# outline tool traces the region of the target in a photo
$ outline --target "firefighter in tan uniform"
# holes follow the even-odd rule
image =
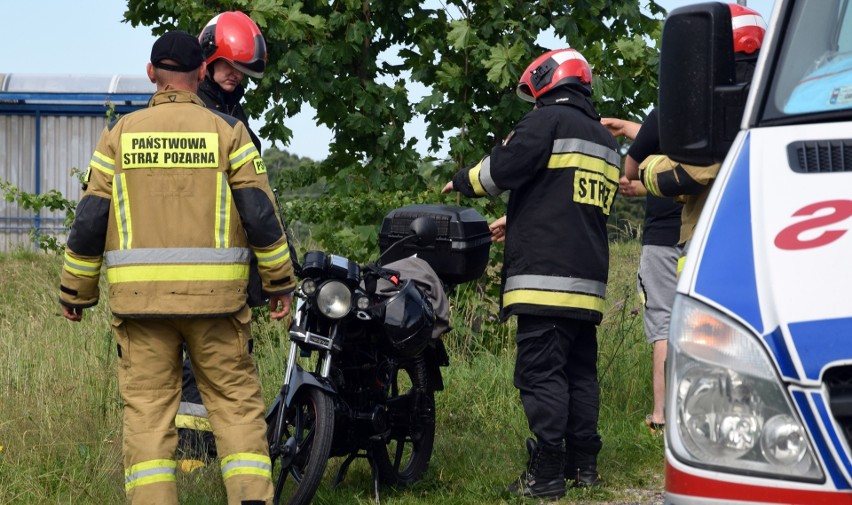
[[[722,165],[718,163],[707,166],[699,166],[680,163],[664,155],[653,155],[642,161],[637,170],[626,170],[626,175],[629,179],[640,180],[651,195],[674,197],[683,204],[682,219],[679,244],[685,248],[692,236],[699,217],[709,195],[710,191]],[[731,14],[734,56],[737,83],[747,83],[751,81],[766,28],[766,23],[758,12],[742,5],[728,3]],[[682,269],[684,257],[680,258],[678,272]]]
[[[83,309],[97,304],[99,276],[103,265],[109,285],[109,300],[118,347],[119,386],[124,406],[124,457],[126,493],[131,504],[177,504],[175,448],[177,437],[174,421],[181,393],[181,345],[186,344],[216,439],[229,504],[253,505],[271,503],[273,494],[261,389],[251,352],[250,313],[246,300],[250,250],[257,254],[264,290],[269,293],[271,318],[282,319],[289,311],[295,282],[288,247],[262,161],[244,125],[235,119],[206,109],[194,92],[206,73],[198,38],[182,32],[169,32],[155,41],[147,71],[158,90],[147,108],[124,116],[104,129],[88,169],[86,188],[69,235],[61,281],[60,300],[65,318],[81,321]]]

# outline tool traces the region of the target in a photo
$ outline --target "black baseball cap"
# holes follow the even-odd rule
[[[154,67],[172,71],[187,72],[197,69],[204,60],[201,47],[197,38],[185,32],[179,31],[172,31],[166,33],[156,40],[152,48],[150,61]],[[161,62],[164,60],[172,60],[174,64]]]

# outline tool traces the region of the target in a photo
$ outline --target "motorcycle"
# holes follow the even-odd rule
[[[437,228],[434,219],[424,215],[412,221],[409,232],[385,250],[376,262],[362,266],[344,257],[320,251],[306,252],[299,270],[300,283],[295,292],[295,308],[289,329],[290,346],[282,387],[267,413],[267,433],[275,480],[274,504],[282,503],[286,480],[291,476],[296,487],[286,504],[299,505],[312,501],[331,457],[345,457],[334,480],[334,486],[342,482],[352,461],[366,458],[372,471],[373,493],[378,502],[380,484],[405,485],[420,480],[431,458],[435,434],[435,392],[443,390],[441,368],[450,363],[439,333],[449,328],[448,323],[438,330],[435,310],[420,281],[400,275],[395,263],[379,266],[385,255],[406,243],[427,248],[436,241]],[[447,298],[440,280],[431,295]]]

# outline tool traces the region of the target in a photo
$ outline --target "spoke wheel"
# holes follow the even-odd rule
[[[382,482],[392,485],[405,485],[415,482],[421,478],[427,467],[433,450],[435,431],[435,411],[434,392],[428,383],[425,363],[421,359],[403,363],[390,374],[387,401],[387,417],[389,433],[383,441],[376,442],[373,447],[374,456]]]
[[[295,491],[286,503],[290,505],[303,505],[311,502],[322,479],[330,453],[334,428],[334,410],[333,401],[328,394],[314,387],[301,388],[294,398],[291,406],[287,409],[282,444],[292,439],[291,444],[295,444],[295,454],[289,467],[280,469],[277,476],[273,473],[275,480],[274,505],[281,504],[288,473],[295,482]],[[282,458],[277,457],[273,461],[273,465]],[[272,436],[271,426],[268,435]]]

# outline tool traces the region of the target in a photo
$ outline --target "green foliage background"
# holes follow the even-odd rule
[[[286,122],[307,104],[316,110],[316,122],[334,131],[329,157],[322,161],[297,160],[297,169],[279,171],[272,180],[284,198],[285,214],[297,229],[308,230],[319,244],[362,260],[374,254],[376,230],[387,211],[411,203],[460,203],[456,196],[440,196],[439,189],[458,169],[474,164],[504,139],[529,107],[515,96],[515,85],[525,67],[543,52],[554,48],[537,45],[542,35],[552,36],[581,51],[592,66],[594,97],[601,115],[637,118],[656,100],[658,48],[663,10],[652,0],[641,10],[639,0],[591,0],[506,2],[495,0],[432,0],[424,2],[412,0],[129,0],[125,18],[130,24],[150,26],[155,35],[175,28],[197,34],[212,16],[226,10],[242,10],[252,17],[264,33],[269,55],[266,73],[246,95],[248,113],[266,119],[260,136],[285,145],[293,135]],[[418,114],[426,122],[425,139],[432,154],[444,144],[450,146],[446,160],[418,154],[416,139],[404,131],[405,126]],[[462,203],[477,208],[488,220],[501,216],[505,208],[502,199]]]

